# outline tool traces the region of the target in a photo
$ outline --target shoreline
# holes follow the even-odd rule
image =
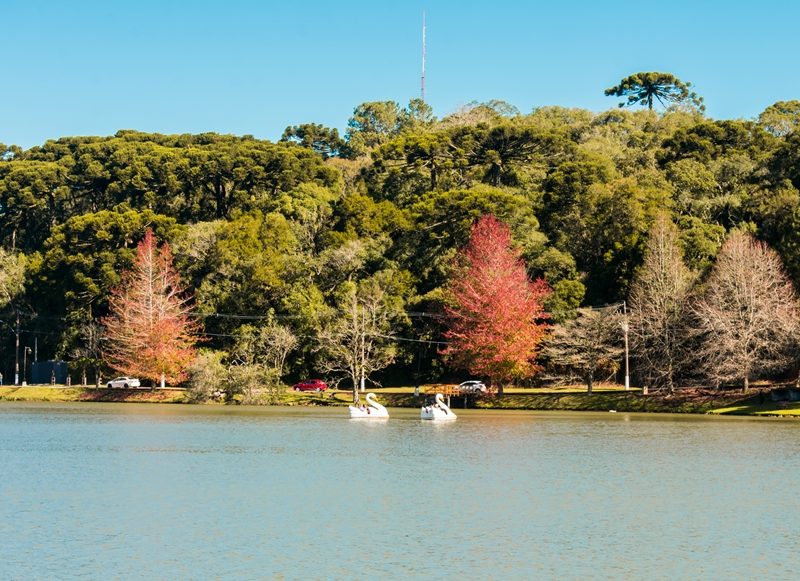
[[[715,391],[700,389],[677,390],[674,394],[652,393],[644,396],[639,389],[628,391],[612,388],[599,388],[591,394],[571,388],[553,389],[511,389],[501,396],[476,397],[471,395],[452,396],[452,407],[492,410],[582,411],[606,411],[648,413],[668,413],[800,417],[800,402],[773,401],[762,391],[754,390],[747,394],[737,391]],[[22,401],[43,402],[164,403],[190,405],[206,405],[221,406],[238,404],[214,401],[199,403],[189,401],[187,390],[180,388],[150,389],[114,389],[79,386],[4,386],[0,387],[0,402]],[[351,403],[351,390],[331,390],[325,393],[297,393],[287,390],[268,404],[280,406],[345,406]],[[428,394],[415,395],[409,388],[382,388],[372,390],[386,407],[409,408],[420,407]],[[427,387],[429,394],[436,387]]]

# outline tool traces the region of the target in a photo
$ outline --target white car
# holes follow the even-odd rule
[[[107,386],[109,388],[138,388],[141,386],[139,378],[121,377],[108,381]]]
[[[486,393],[488,390],[486,386],[483,382],[475,380],[470,380],[459,384],[458,388],[460,392],[467,393]]]

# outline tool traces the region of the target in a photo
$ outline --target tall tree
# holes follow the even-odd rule
[[[102,320],[105,329],[106,345],[104,354],[112,368],[129,375],[137,375],[160,382],[162,389],[167,381],[175,383],[184,380],[186,368],[195,356],[194,343],[197,326],[191,318],[189,300],[173,267],[171,250],[166,242],[159,250],[153,232],[149,228],[137,249],[137,256],[132,269],[123,273],[121,285],[113,290],[109,301],[110,315]]]
[[[689,295],[693,281],[693,276],[684,264],[678,240],[678,230],[666,215],[660,215],[650,231],[643,264],[634,282],[629,296],[630,314],[629,321],[633,350],[637,364],[638,372],[646,387],[665,388],[672,392],[676,376],[685,352],[687,307]]]
[[[335,313],[329,322],[323,325],[318,335],[320,365],[326,373],[348,377],[352,383],[354,403],[358,401],[358,389],[362,390],[372,374],[390,365],[394,360],[397,352],[396,345],[393,339],[397,322],[403,317],[403,302],[396,289],[392,289],[390,279],[399,280],[405,278],[401,273],[382,272],[359,283],[348,282],[343,285]]]
[[[535,362],[539,347],[548,326],[544,320],[547,316],[542,305],[552,291],[542,278],[532,282],[528,279],[520,251],[513,247],[509,228],[490,214],[481,218],[473,228],[470,241],[460,252],[448,288],[453,304],[445,309],[450,325],[444,336],[450,343],[442,352],[456,367],[468,370],[471,374],[487,377],[492,384],[498,383],[501,394],[504,383],[516,378],[523,378],[538,371],[539,367]]]
[[[398,134],[401,112],[400,105],[394,101],[365,102],[355,108],[352,116],[348,121],[348,129],[346,135],[346,139],[352,154],[356,156],[364,154],[370,149],[385,143],[392,136]]]
[[[703,99],[691,90],[691,83],[682,81],[670,73],[654,72],[640,72],[622,79],[618,85],[605,90],[605,96],[627,97],[627,101],[619,103],[620,107],[629,106],[638,104],[647,107],[652,110],[655,101],[666,107],[673,103],[690,105],[701,111],[705,110]]]
[[[578,309],[578,316],[554,327],[551,334],[546,340],[543,355],[554,368],[568,370],[579,375],[586,383],[588,393],[592,393],[593,384],[598,373],[604,372],[613,373],[618,369],[620,357],[623,351],[621,344],[621,327],[622,321],[618,311],[612,309]]]
[[[723,245],[706,286],[706,291],[693,309],[699,328],[704,334],[704,341],[699,352],[704,367],[715,382],[741,381],[746,392],[752,379],[760,374],[786,370],[796,356],[792,347],[794,337],[800,328],[800,314],[794,289],[783,268],[779,255],[764,243],[741,231],[734,231]]]
[[[345,142],[339,135],[337,128],[329,128],[319,124],[311,123],[307,123],[294,126],[290,126],[285,129],[280,140],[282,142],[292,142],[317,152],[325,159],[332,157],[338,156],[345,146]]]

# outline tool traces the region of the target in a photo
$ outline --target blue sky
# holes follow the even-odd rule
[[[419,95],[421,15],[426,10],[428,27],[427,100],[440,118],[468,102],[504,99],[524,112],[543,105],[577,106],[597,111],[616,106],[616,99],[603,97],[603,90],[631,73],[650,70],[668,71],[693,84],[706,101],[708,115],[714,118],[752,118],[774,101],[800,98],[800,80],[795,63],[800,52],[800,4],[767,0],[757,3],[684,1],[623,3],[576,1],[342,1],[71,0],[7,0],[0,9],[0,33],[4,54],[0,68],[0,141],[28,147],[66,135],[109,135],[122,128],[167,133],[214,131],[277,139],[288,124],[315,122],[343,129],[354,107],[361,102],[390,99],[403,103]]]

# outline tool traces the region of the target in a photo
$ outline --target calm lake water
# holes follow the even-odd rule
[[[345,419],[345,409],[236,408],[115,404],[1,404],[0,409],[0,530],[2,579],[716,579],[796,579],[800,573],[798,495],[800,487],[800,422],[658,415],[458,411],[458,421],[445,425],[420,421],[416,410],[391,410],[394,418],[382,423]]]

